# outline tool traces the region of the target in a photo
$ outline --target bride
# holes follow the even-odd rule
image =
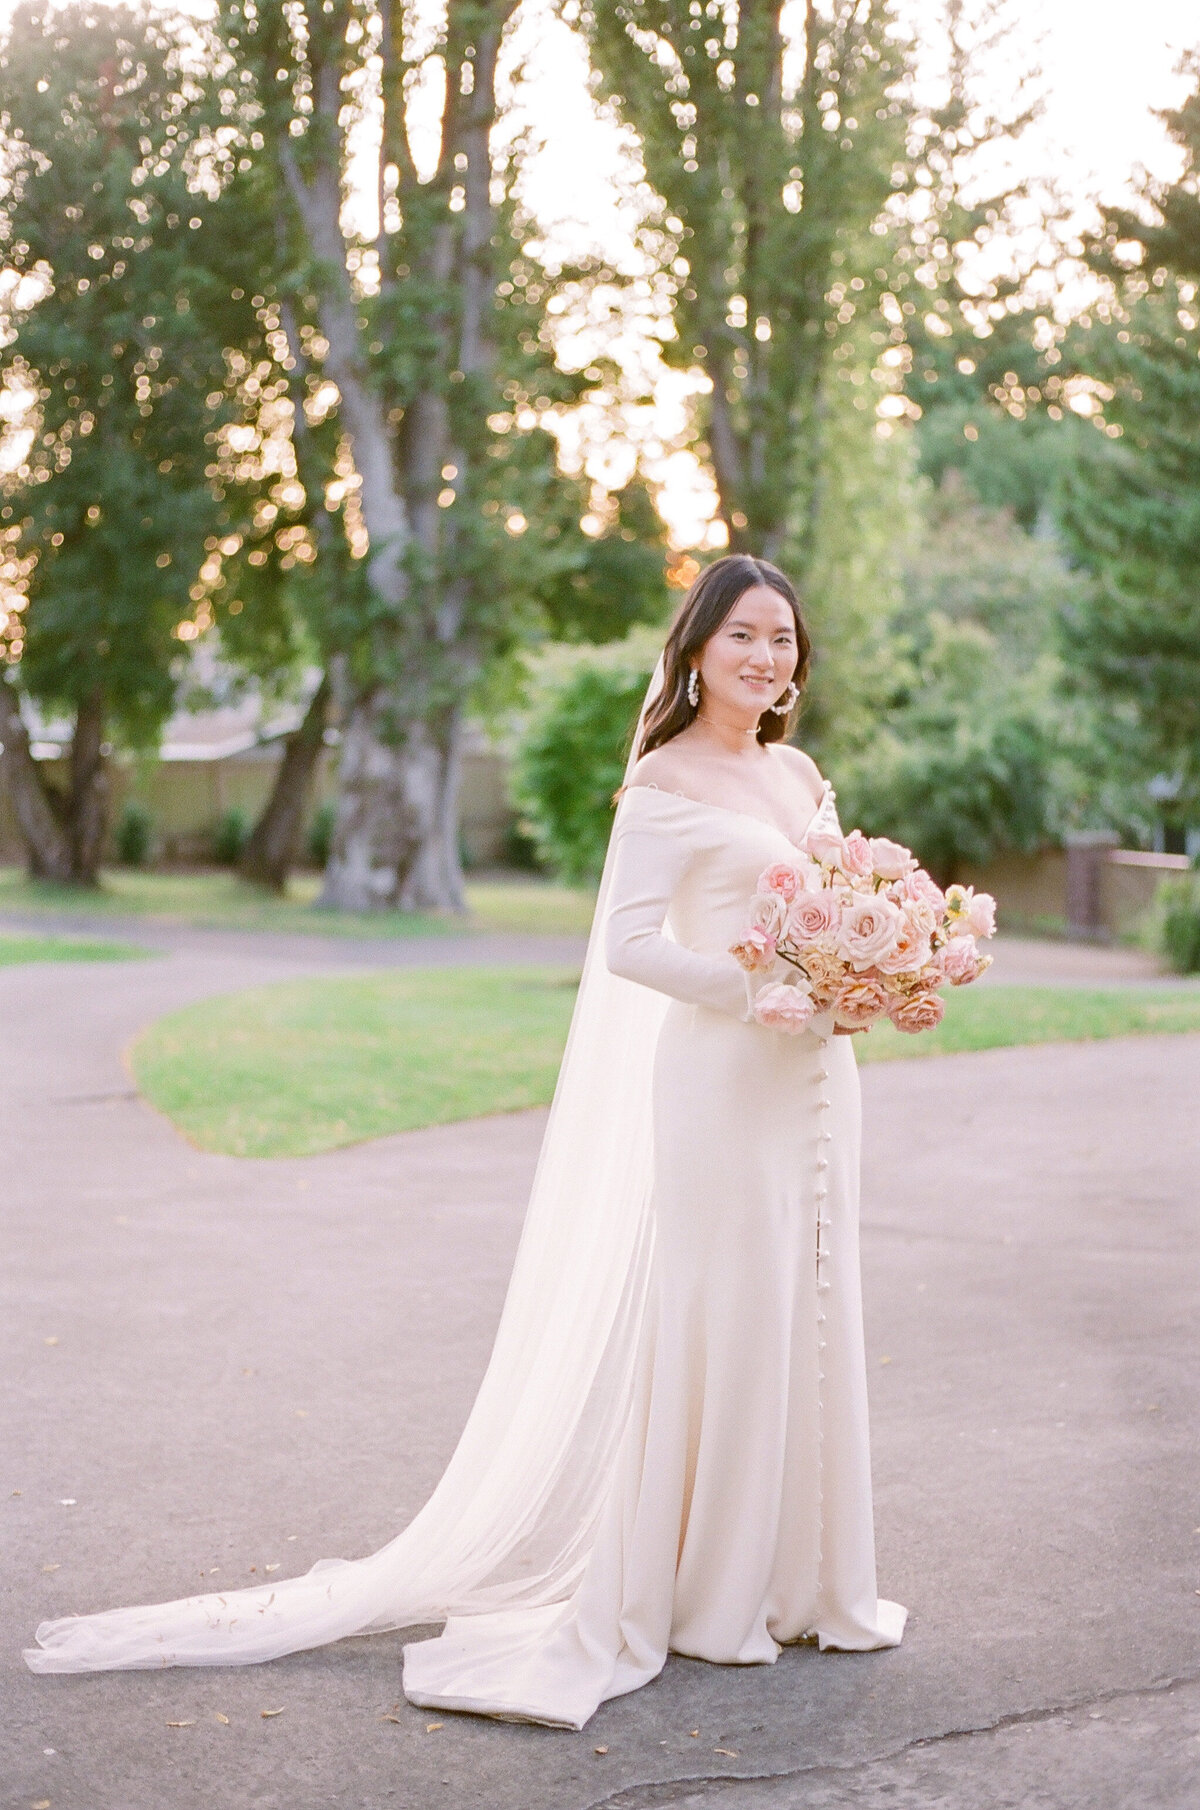
[[[857,1651],[898,1645],[907,1611],[877,1597],[858,1249],[859,1093],[852,1043],[826,1019],[793,1036],[755,1022],[752,996],[769,976],[747,976],[730,952],[761,870],[790,856],[811,828],[837,826],[833,793],[810,758],[784,741],[806,675],[811,647],[792,586],[768,563],[734,554],[710,564],[686,596],[650,685],[621,791],[575,1012],[492,1358],[457,1448],[432,1497],[401,1535],[367,1559],[325,1561],[284,1584],[45,1622],[25,1659],[36,1672],[253,1663],[354,1635],[444,1620],[442,1635],[405,1646],[404,1691],[415,1704],[581,1728],[601,1702],[652,1680],[673,1651],[724,1664],[772,1663],[789,1641]]]

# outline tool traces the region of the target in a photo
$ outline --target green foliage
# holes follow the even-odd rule
[[[215,859],[223,865],[236,865],[242,854],[251,828],[245,811],[240,807],[235,806],[226,810],[219,819],[213,834],[213,851]]]
[[[139,800],[130,798],[125,802],[114,835],[115,847],[118,861],[125,867],[142,867],[149,860],[153,846],[155,827],[152,812]]]
[[[1085,581],[1068,571],[1053,542],[1025,534],[1006,511],[986,509],[954,478],[938,493],[926,492],[901,565],[899,601],[888,618],[880,659],[890,658],[890,690],[869,733],[833,767],[845,816],[870,832],[899,836],[944,878],[962,861],[982,862],[1007,848],[1031,850],[1065,828],[1078,814],[1082,771],[1097,753],[1098,729],[1079,711],[1072,712],[1061,695],[1062,669],[1056,650],[1057,618],[1086,591]]]
[[[22,688],[50,707],[70,712],[99,691],[110,723],[131,743],[150,741],[172,703],[176,624],[193,613],[192,589],[218,514],[205,480],[206,439],[222,421],[225,379],[221,345],[199,323],[190,302],[190,255],[203,198],[191,188],[206,124],[200,86],[182,73],[173,27],[163,19],[119,7],[47,13],[27,4],[15,13],[0,58],[0,106],[6,121],[11,173],[2,208],[7,264],[27,280],[5,355],[5,382],[17,394],[33,389],[32,421],[38,431],[26,465],[12,476],[0,518],[12,524],[9,544],[27,570],[28,608],[7,629]]]
[[[1110,707],[1133,706],[1145,743],[1145,778],[1162,771],[1178,782],[1178,801],[1185,808],[1200,804],[1200,446],[1195,427],[1200,414],[1200,334],[1192,308],[1169,281],[1129,304],[1126,326],[1113,322],[1093,335],[1094,370],[1113,392],[1104,405],[1104,420],[1120,438],[1092,434],[1087,448],[1064,478],[1062,522],[1071,550],[1098,582],[1062,619],[1068,657]]]
[[[513,778],[513,797],[542,859],[568,882],[579,883],[599,876],[611,828],[613,795],[620,785],[638,713],[662,640],[652,631],[635,630],[622,641],[598,648],[554,647],[540,656],[535,669],[532,707],[517,748]]]
[[[1162,952],[1173,969],[1182,973],[1200,973],[1200,882],[1189,875],[1162,882],[1155,902]]]

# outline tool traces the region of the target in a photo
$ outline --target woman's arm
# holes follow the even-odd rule
[[[605,958],[612,973],[655,989],[681,1001],[713,1008],[746,1022],[753,1021],[753,982],[730,953],[706,954],[684,948],[662,932],[667,910],[693,852],[682,836],[625,825],[617,834],[606,933]]]

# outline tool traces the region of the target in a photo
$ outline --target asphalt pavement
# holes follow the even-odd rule
[[[372,1551],[415,1512],[445,1464],[485,1363],[545,1119],[538,1111],[415,1132],[299,1161],[256,1161],[200,1154],[134,1094],[121,1054],[140,1025],[189,998],[366,960],[337,945],[174,931],[148,961],[0,970],[0,1021],[6,1054],[0,1306],[4,1641],[0,1653],[0,1803],[10,1810],[531,1810],[780,1810],[803,1806],[1194,1810],[1200,1796],[1200,1036],[1145,1038],[882,1064],[865,1069],[864,1265],[880,1591],[911,1609],[902,1647],[866,1656],[788,1649],[773,1668],[719,1668],[674,1658],[655,1685],[604,1707],[580,1735],[413,1710],[400,1696],[400,1635],[375,1637],[249,1669],[34,1678],[18,1655],[41,1618],[300,1572],[319,1557]],[[497,959],[518,952],[508,938],[421,949],[425,960]],[[1131,981],[1085,950],[1062,984]],[[409,943],[369,946],[376,965],[413,957]],[[1046,962],[1009,944],[1008,979]]]

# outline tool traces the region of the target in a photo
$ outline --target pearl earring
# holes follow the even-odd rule
[[[687,698],[693,708],[698,708],[700,697],[698,670],[693,667],[690,671],[687,687]]]
[[[777,703],[768,707],[772,712],[782,716],[788,714],[795,704],[799,697],[799,691],[794,682],[789,682],[788,688]]]

